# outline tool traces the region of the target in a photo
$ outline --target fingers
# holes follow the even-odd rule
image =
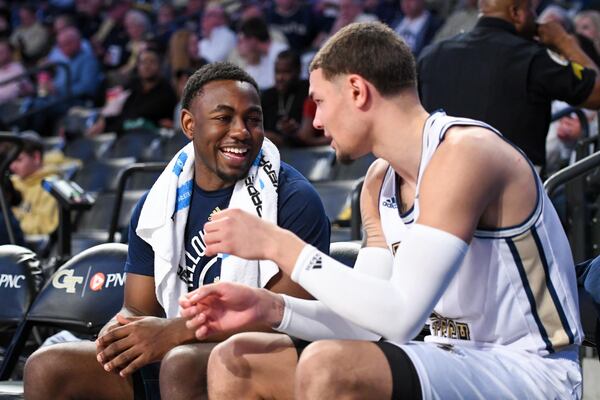
[[[119,372],[119,375],[124,378],[132,374],[136,371],[143,366],[147,364],[144,360],[144,356],[140,355],[135,359],[133,361],[129,362],[127,366]]]
[[[115,342],[104,348],[97,354],[97,361],[103,365],[105,370],[109,371],[113,369],[114,361],[116,359],[123,353],[132,347],[134,343],[129,337],[125,338]],[[110,367],[107,370],[107,364]]]
[[[144,365],[140,363],[139,358],[143,356],[135,347],[132,347],[122,352],[117,356],[108,362],[104,363],[103,366],[104,370],[108,372],[115,371],[121,371],[118,373],[122,376],[127,376],[125,375],[134,371],[138,368],[138,365]],[[122,371],[127,371],[124,375]],[[135,363],[132,367],[132,363]]]
[[[106,332],[102,335],[97,338],[96,343],[98,353],[113,343],[129,335],[130,328],[126,326],[119,326]]]

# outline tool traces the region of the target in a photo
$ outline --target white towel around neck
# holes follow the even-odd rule
[[[178,298],[188,291],[187,284],[177,276],[179,264],[185,266],[185,231],[194,183],[194,152],[193,143],[189,142],[169,163],[150,190],[141,212],[136,232],[139,237],[150,245],[154,252],[154,274],[156,295],[168,318],[179,316]],[[277,189],[279,178],[280,159],[278,149],[265,137],[263,144],[246,177],[236,183],[228,208],[239,208],[258,215],[271,222],[277,223],[277,206],[278,202]],[[218,254],[222,259],[220,280],[238,282],[255,287],[264,287],[279,270],[276,264],[267,260],[247,260],[230,255]]]

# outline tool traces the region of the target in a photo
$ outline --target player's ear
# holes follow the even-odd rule
[[[352,100],[358,108],[362,108],[368,102],[370,93],[369,92],[369,87],[363,77],[353,74],[348,76],[347,82],[349,86],[352,96]]]
[[[183,108],[181,112],[181,117],[180,115],[181,121],[181,126],[182,130],[186,137],[187,137],[191,140],[193,139],[194,125],[194,120],[193,116],[190,111],[184,108]]]

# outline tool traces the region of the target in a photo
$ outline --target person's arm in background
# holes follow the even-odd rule
[[[579,105],[584,108],[596,109],[600,108],[600,69],[593,61],[583,50],[580,46],[576,36],[567,33],[560,23],[554,21],[538,25],[538,36],[541,43],[558,52],[570,62],[573,72],[577,76],[583,75],[583,71],[578,71],[581,67],[595,72],[595,79],[593,87],[588,96]]]

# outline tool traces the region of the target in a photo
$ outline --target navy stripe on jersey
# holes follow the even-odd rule
[[[548,264],[546,256],[538,234],[536,229],[534,227],[532,230],[532,234],[544,269],[546,281],[546,285],[555,307],[558,313],[563,328],[569,339],[569,344],[574,344],[574,337],[572,331],[570,327],[565,313],[557,294],[553,284],[550,278],[550,273]]]
[[[527,278],[527,276],[518,251],[512,239],[506,238],[505,240],[511,252],[514,261],[520,276],[523,287],[528,299],[532,315],[537,325],[543,340],[546,345],[546,350],[550,353],[554,353],[554,349],[549,339],[548,334],[541,321],[537,309],[537,305]]]

